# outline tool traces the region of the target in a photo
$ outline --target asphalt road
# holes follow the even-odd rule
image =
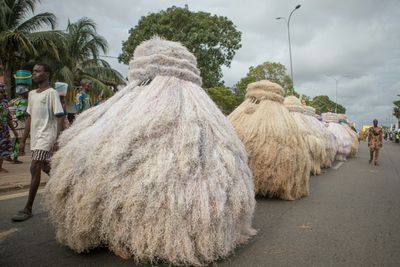
[[[320,176],[311,178],[311,195],[304,199],[292,202],[259,198],[253,224],[259,233],[247,245],[236,249],[233,256],[212,264],[212,266],[400,266],[400,146],[388,142],[381,151],[381,166],[376,167],[368,164],[368,152],[365,143],[361,143],[361,149],[357,158],[349,160],[335,169],[331,169]],[[38,205],[34,217],[24,223],[12,223],[9,218],[23,205],[27,197],[21,197],[4,200],[0,196],[0,266],[151,266],[143,264],[136,264],[131,260],[122,260],[111,253],[105,248],[97,249],[85,254],[78,254],[56,243],[51,225],[46,222],[46,215]]]

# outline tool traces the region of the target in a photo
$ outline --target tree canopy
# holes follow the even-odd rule
[[[137,25],[129,31],[130,34],[129,39],[123,42],[122,52],[119,57],[120,62],[128,63],[136,47],[142,42],[156,35],[169,40],[181,42],[185,46],[196,56],[203,81],[203,87],[209,88],[221,85],[222,72],[221,65],[229,66],[236,52],[241,46],[241,32],[237,30],[235,25],[227,17],[214,15],[204,12],[192,12],[187,7],[183,8],[173,6],[168,9],[141,17]]]
[[[54,29],[56,22],[56,18],[54,14],[47,12],[34,15],[35,7],[39,0],[0,0],[0,56],[1,62],[4,68],[6,82],[9,93],[14,94],[11,90],[13,86],[13,74],[16,69],[22,66],[28,61],[36,57],[44,51],[55,58],[59,58],[59,52],[58,48],[63,41],[63,35],[61,32],[52,30],[46,31],[38,31],[44,26],[48,26]]]
[[[279,63],[273,62],[265,62],[255,67],[251,66],[246,76],[239,81],[235,86],[235,94],[244,96],[246,93],[247,84],[261,80],[266,79],[279,84],[284,88],[288,95],[292,95],[294,92],[293,85],[290,77],[286,74],[286,70],[285,66]]]
[[[395,101],[393,102],[394,106],[393,110],[393,114],[399,121],[400,119],[400,100]]]
[[[310,104],[310,105],[316,109],[316,113],[321,114],[321,113],[330,112],[335,112],[336,103],[330,100],[328,96],[321,95],[319,96],[314,97]],[[346,113],[346,110],[342,105],[338,104],[337,107],[337,113],[342,113],[342,114]]]
[[[217,87],[210,88],[206,91],[210,97],[225,115],[229,115],[236,107],[240,105],[243,100],[243,97],[235,94],[229,88],[221,86]]]
[[[60,56],[60,60],[53,59],[53,65],[55,66],[54,81],[62,81],[68,83],[71,89],[80,85],[80,79],[90,79],[93,83],[93,90],[92,94],[98,95],[102,92],[105,97],[111,96],[113,92],[110,87],[116,88],[119,84],[124,84],[124,80],[121,74],[115,70],[105,61],[99,58],[101,53],[106,53],[108,48],[107,41],[96,32],[96,25],[94,21],[88,18],[82,18],[73,23],[68,22],[65,34],[65,40],[64,45],[60,48],[62,52]],[[69,94],[71,98],[74,96]],[[68,91],[72,93],[73,90]]]

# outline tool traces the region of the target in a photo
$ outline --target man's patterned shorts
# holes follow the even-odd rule
[[[32,160],[39,161],[50,161],[50,159],[52,155],[50,151],[40,150],[33,150],[32,153]]]

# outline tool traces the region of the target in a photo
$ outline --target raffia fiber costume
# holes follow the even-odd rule
[[[236,108],[229,116],[230,119],[241,139],[245,145],[250,158],[249,163],[251,169],[253,173],[256,194],[264,196],[280,198],[286,200],[294,200],[309,195],[309,180],[311,164],[309,154],[304,141],[301,137],[298,127],[289,112],[283,105],[283,96],[284,92],[281,86],[266,80],[248,84],[246,97],[245,101]]]
[[[321,168],[327,168],[331,167],[336,155],[338,149],[336,141],[334,136],[327,128],[324,123],[318,120],[315,112],[315,108],[309,106],[305,106],[303,114],[305,119],[308,123],[309,127],[312,129],[314,134],[318,136],[322,140],[325,147],[325,153],[323,154],[323,158]]]
[[[45,189],[45,203],[51,220],[54,224],[58,241],[79,253],[103,244],[120,257],[155,262],[160,260],[179,265],[203,265],[230,254],[235,247],[247,241],[255,232],[251,225],[255,204],[253,183],[245,149],[229,121],[219,110],[201,87],[201,80],[195,57],[181,44],[156,38],[137,46],[130,64],[129,84],[105,103],[82,113],[71,127],[62,134],[60,142],[61,148],[53,157],[51,178]]]
[[[305,115],[303,115],[305,109],[302,105],[300,100],[295,96],[286,96],[284,102],[285,106],[290,112],[299,129],[301,137],[303,138],[310,154],[311,164],[311,172],[313,175],[317,175],[321,174],[321,167],[326,156],[326,151],[324,142],[322,138],[317,134],[316,129],[313,129],[313,125],[309,124],[309,122],[305,119]]]
[[[349,156],[350,157],[355,157],[358,152],[359,146],[358,136],[357,133],[352,130],[348,123],[347,116],[346,114],[338,114],[339,121],[341,126],[345,129],[350,136],[352,140],[352,144],[351,149]]]
[[[332,133],[335,135],[338,147],[338,150],[336,156],[336,160],[343,161],[345,161],[348,156],[350,155],[351,151],[352,143],[352,139],[351,137],[347,132],[339,123],[338,116],[336,113],[332,113],[328,112],[329,113],[322,113],[322,118],[324,122],[328,123],[327,129]]]

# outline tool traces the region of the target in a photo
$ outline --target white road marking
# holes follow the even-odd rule
[[[337,165],[332,168],[332,169],[337,170],[345,163],[343,162],[339,162]]]
[[[5,200],[12,199],[20,197],[27,196],[29,192],[28,189],[26,192],[22,192],[11,194],[0,196],[0,201]],[[37,193],[39,194],[43,192],[45,190],[43,189],[39,189]]]

